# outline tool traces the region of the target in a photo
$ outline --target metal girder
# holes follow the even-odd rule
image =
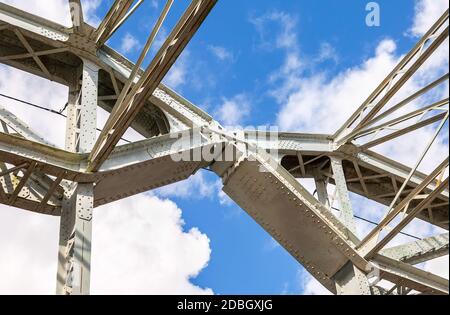
[[[214,156],[209,160],[203,159],[204,154],[209,152],[216,146],[221,147],[225,144],[222,139],[215,140],[206,138],[199,128],[188,131],[182,138],[176,134],[167,135],[134,144],[127,145],[116,149],[99,171],[100,175],[97,180],[95,188],[95,207],[143,192],[184,180],[194,174],[201,168],[205,168],[213,162]]]
[[[142,0],[139,0],[136,6],[129,12],[134,0],[115,0],[108,12],[96,30],[92,33],[91,38],[96,42],[99,47],[104,45],[106,42],[114,33],[127,18],[131,14],[136,10],[139,5],[142,4]]]
[[[316,190],[319,202],[320,202],[326,207],[330,209],[331,209],[331,206],[328,194],[327,187],[327,180],[325,177],[321,175],[317,175],[314,179],[315,180]]]
[[[45,144],[52,145],[42,137],[32,130],[30,128],[26,123],[22,121],[12,113],[2,106],[0,104],[0,121],[5,124],[9,128],[10,128],[18,135],[30,140]],[[4,130],[4,133],[12,133],[7,130]]]
[[[348,262],[341,270],[334,275],[333,279],[336,283],[336,290],[338,295],[371,295],[372,293],[366,274],[353,265],[352,262]]]
[[[62,208],[60,227],[60,233],[58,257],[57,286],[56,293],[62,295],[82,295],[89,294],[91,244],[92,234],[92,227],[93,191],[93,184],[76,184],[72,189],[66,193]]]
[[[272,158],[260,151],[256,156],[250,157],[243,155],[230,167],[224,169],[219,162],[214,163],[212,169],[223,178],[224,186],[223,191],[245,210],[319,281],[331,292],[337,292],[332,277],[350,260],[356,266],[365,272],[371,266],[354,251],[355,242],[358,242],[357,238],[323,205],[311,195],[285,170],[281,167],[273,168]]]
[[[30,63],[22,62],[22,59],[14,60],[0,60],[3,63],[34,74],[60,83],[69,86],[73,80],[82,59],[88,60],[100,67],[108,75],[104,76],[100,72],[99,83],[100,89],[99,106],[111,113],[114,103],[105,99],[104,95],[114,94],[112,100],[114,102],[122,87],[128,79],[134,67],[132,63],[106,45],[98,49],[94,42],[85,36],[55,23],[33,15],[2,3],[0,3],[0,21],[4,21],[8,24],[6,30],[20,29],[27,37],[33,39],[34,50],[38,52],[44,47],[54,47],[51,49],[62,49],[59,53],[48,55],[44,62],[46,66],[51,72],[51,78],[36,67],[32,67]],[[147,138],[190,127],[207,124],[213,120],[210,116],[161,83],[158,88],[139,113],[130,126]],[[9,47],[18,45],[23,46],[18,40],[12,46],[8,34],[0,31],[0,50]],[[134,83],[139,80],[144,71],[139,70]],[[90,31],[87,23],[84,31],[87,35]],[[2,40],[6,41],[5,46],[1,46]],[[165,114],[158,108],[164,108]],[[21,46],[20,51],[26,49]],[[169,123],[171,126],[163,126]]]
[[[16,191],[16,195],[11,189],[11,201],[9,201],[10,197],[5,194],[4,188],[2,183],[0,191],[2,203],[10,204],[14,205],[17,201],[17,198],[21,198],[22,200],[27,202],[27,210],[43,213],[59,213],[53,209],[49,212],[48,200],[52,199],[53,204],[51,207],[53,208],[55,200],[53,197],[61,194],[62,186],[53,187],[51,195],[48,191],[50,187],[49,182],[53,183],[52,179],[35,169],[29,176],[20,189]],[[46,143],[46,141],[15,116],[4,108],[0,106],[0,119],[3,129],[3,133],[8,134],[13,133],[24,138]],[[30,165],[35,164],[35,161],[29,161],[6,170],[6,165],[2,163],[4,171],[0,172],[0,177],[10,176],[8,178],[2,178],[6,188],[10,187],[13,189],[13,183],[18,178],[14,173]],[[38,201],[45,195],[45,201]],[[22,192],[24,188],[28,191],[26,193]],[[32,204],[36,202],[40,203],[35,206]]]
[[[34,53],[26,53],[11,55],[4,56],[0,57],[0,61],[23,59],[37,57],[66,52],[68,48],[63,47],[62,48],[58,48],[45,50],[39,51],[34,51]]]
[[[301,152],[307,162],[320,156],[324,157],[306,165],[305,171],[308,178],[317,178],[316,170],[322,176],[326,177],[330,184],[334,184],[333,174],[328,170],[329,166],[323,169],[323,165],[328,165],[329,160],[328,156],[335,155],[344,161],[343,165],[346,176],[347,187],[349,191],[380,203],[389,206],[397,193],[402,182],[406,181],[412,169],[407,167],[385,157],[370,151],[363,152],[359,152],[356,146],[348,149],[348,153],[336,152],[324,152],[308,151],[308,147],[314,148],[318,146],[308,143],[298,145],[303,149]],[[448,230],[448,190],[444,190],[437,200],[425,211],[419,214],[418,218],[427,222]],[[300,168],[297,156],[294,152],[286,151],[280,147],[279,152],[286,156],[282,160],[282,165],[287,169],[296,177],[305,177]],[[427,178],[426,174],[416,171],[410,179],[401,197],[404,198]],[[426,193],[433,191],[436,187],[435,182],[431,181],[423,188]],[[415,205],[420,201],[412,200],[411,206]]]
[[[81,32],[83,31],[83,27],[85,23],[84,20],[84,16],[82,7],[81,0],[69,0],[69,6],[72,24],[73,27],[75,31]]]
[[[16,167],[7,168],[6,164],[0,162],[0,169],[1,173],[0,180],[0,203],[34,212],[38,212],[38,208],[41,206],[39,213],[59,215],[60,200],[52,195],[48,203],[42,204],[43,198],[47,191],[47,190],[40,185],[38,181],[32,180],[33,173],[39,167],[35,165],[24,164]],[[21,176],[17,175],[20,171],[24,174]]]
[[[279,150],[279,154],[269,155],[263,152],[247,155],[244,148],[252,146],[259,132],[227,132],[208,115],[159,82],[192,36],[216,1],[195,0],[146,71],[140,69],[142,58],[134,65],[103,44],[133,11],[130,1],[116,1],[97,31],[84,23],[82,16],[73,21],[74,28],[69,29],[0,3],[0,62],[70,86],[66,150],[59,150],[26,135],[26,130],[19,128],[18,135],[0,134],[0,161],[15,166],[36,165],[36,169],[26,171],[20,180],[13,171],[2,169],[0,196],[1,202],[15,196],[14,206],[56,214],[62,212],[58,272],[58,293],[85,294],[89,292],[89,273],[92,219],[92,210],[96,206],[185,179],[203,167],[209,167],[224,179],[224,190],[296,258],[315,277],[332,292],[373,294],[376,289],[367,282],[368,273],[379,270],[381,278],[391,281],[405,292],[413,289],[423,293],[448,293],[448,282],[398,261],[378,255],[367,255],[358,251],[360,240],[334,216],[327,205],[326,186],[328,181],[344,188],[344,208],[349,208],[348,190],[384,203],[396,203],[420,186],[424,199],[413,198],[410,202],[411,210],[400,224],[406,224],[420,213],[419,218],[448,229],[448,180],[429,181],[427,176],[367,150],[352,144],[339,145],[334,136],[278,133],[278,140],[267,139],[257,143],[260,148]],[[373,133],[428,111],[417,112],[374,128],[374,123],[449,79],[447,75],[436,80],[385,112],[378,114],[392,97],[448,35],[448,29],[443,26],[448,17],[447,13],[383,83],[358,115],[361,119],[355,129],[350,130],[357,120],[353,120],[340,136],[369,131]],[[279,157],[293,156],[296,164],[289,169],[293,174],[300,173],[300,177],[315,177],[318,184],[319,203],[285,170],[278,165]],[[231,149],[236,154],[231,161],[222,161],[213,156],[211,161],[201,158],[175,161],[174,155],[184,153],[194,157],[200,151],[210,151],[221,146]],[[95,115],[97,104],[112,114],[100,139],[95,143]],[[149,139],[144,141],[123,146],[116,146],[121,135],[130,126]],[[438,115],[381,139],[385,141],[434,122],[443,115]],[[33,184],[33,176],[46,175],[45,185],[31,197],[21,198]],[[186,139],[187,144],[179,147],[177,132],[193,127]],[[61,183],[66,184],[62,204],[52,202]],[[141,57],[145,55],[164,17],[163,15],[153,31]],[[49,206],[60,207],[60,212],[48,212]],[[433,256],[423,251],[418,254],[422,259]],[[418,242],[410,247],[416,248],[424,244]],[[80,3],[76,0],[68,0],[72,5]]]
[[[371,241],[375,239],[383,229],[399,215],[403,211],[405,211],[405,207],[409,207],[411,201],[429,185],[433,181],[448,167],[449,163],[449,159],[447,158],[426,178],[405,198],[402,199],[399,204],[397,204],[373,230],[367,234],[358,247],[363,251],[367,253],[369,251],[365,248],[368,246],[371,246]],[[437,186],[430,195],[434,198],[441,193],[445,189],[445,185],[442,184]],[[421,204],[425,201],[423,201],[416,207],[419,207],[419,211],[423,210],[425,204]],[[373,246],[369,249],[372,250]]]
[[[125,100],[125,98],[131,95],[135,95],[142,86],[140,84],[140,78],[135,85],[135,80],[138,74],[141,69],[141,65],[149,52],[152,45],[158,33],[161,28],[163,23],[166,18],[169,11],[173,3],[173,0],[168,0],[167,3],[157,21],[156,24],[152,30],[150,35],[139,57],[137,62],[134,66],[132,70],[130,75],[124,85],[120,93],[117,92],[116,102],[111,113],[111,116],[115,115],[122,105]],[[111,127],[107,123],[104,128],[108,128]],[[134,85],[132,89],[133,83]]]
[[[410,243],[389,248],[380,251],[380,254],[389,258],[413,265],[415,265],[434,259],[435,259],[449,254],[449,233],[446,233],[430,237]]]
[[[379,145],[388,141],[399,137],[408,133],[412,132],[416,130],[432,124],[436,122],[444,120],[449,113],[442,113],[436,115],[432,117],[416,123],[402,129],[380,138],[371,141],[361,146],[362,151],[363,150]]]
[[[434,110],[442,110],[442,106],[443,107],[449,103],[449,98],[445,99],[407,114],[401,116],[373,127],[356,132],[352,135],[353,139],[357,140],[357,139],[388,129],[392,128],[397,125],[416,117],[423,116],[427,113]],[[449,111],[446,108],[445,111]],[[399,134],[403,135],[404,133]]]
[[[395,227],[374,246],[370,250],[366,255],[366,257],[371,257],[377,253],[385,246],[408,224],[415,218],[416,218],[418,213],[425,209],[445,188],[448,188],[449,178],[447,178],[430,194],[417,205],[414,209],[409,212],[407,216],[402,219]],[[368,250],[365,248],[361,251],[365,252]]]
[[[99,68],[87,60],[83,60],[83,68],[81,76],[81,85],[74,83],[69,90],[69,97],[67,109],[66,138],[66,150],[75,153],[89,153],[94,145],[96,138],[97,115],[98,81],[98,74]]]
[[[36,163],[32,163],[26,167],[22,177],[20,179],[19,183],[18,183],[8,201],[10,205],[14,204],[16,201],[22,189],[25,185],[35,168],[36,167]]]
[[[379,278],[410,288],[424,294],[449,294],[449,282],[448,280],[430,273],[414,267],[410,265],[378,254],[372,261],[376,265],[380,272]]]
[[[342,160],[331,156],[331,162],[333,173],[333,178],[335,182],[338,197],[340,205],[341,214],[340,218],[343,223],[353,234],[357,235],[355,222],[353,210],[348,190],[345,176],[342,164]]]
[[[194,0],[183,15],[153,60],[142,75],[135,87],[132,94],[128,96],[122,104],[116,104],[117,108],[114,109],[93,149],[90,158],[90,164],[88,169],[95,172],[109,155],[132,122],[146,101],[154,92],[163,78],[196,32],[217,1],[218,0]]]
[[[359,131],[374,119],[377,115],[400,89],[413,75],[418,69],[448,37],[449,31],[448,26],[444,26],[450,16],[448,8],[446,11],[422,38],[416,45],[400,62],[395,68],[382,82],[342,127],[335,133],[334,137],[337,143],[341,145],[352,139],[351,132]]]
[[[70,188],[65,191],[61,212],[56,294],[64,295],[85,295],[90,293],[90,267],[93,211],[94,207],[94,182],[85,182],[83,183],[70,183]],[[77,79],[70,89],[66,130],[66,150],[74,152],[83,153],[91,150],[95,142],[96,133],[98,86],[98,67],[88,61],[84,60],[82,69],[81,84]],[[78,91],[79,97],[74,97],[74,91]],[[56,179],[61,182],[63,173]]]
[[[336,284],[336,292],[340,295],[369,295],[372,293],[366,274],[355,266],[350,260],[346,265],[333,276],[333,279]],[[327,180],[317,172],[316,177],[315,175],[316,190],[319,202],[331,211],[331,206],[327,190]],[[334,168],[342,168],[342,161],[334,161],[339,163]],[[350,224],[345,226],[353,225],[353,214],[350,223]],[[338,174],[342,172],[342,176],[344,171],[338,170]]]
[[[46,173],[56,177],[62,171],[66,171],[65,179],[81,181],[87,181],[100,178],[104,172],[115,171],[120,174],[120,168],[108,162],[117,160],[115,156],[120,156],[125,162],[123,152],[129,152],[129,162],[122,166],[132,166],[134,150],[140,146],[149,148],[156,147],[159,141],[164,139],[177,138],[176,134],[169,136],[163,136],[143,142],[138,146],[130,144],[118,147],[111,157],[105,164],[98,173],[90,174],[85,174],[81,170],[87,162],[87,156],[70,153],[15,137],[10,135],[0,135],[0,151],[0,157],[3,153],[4,158],[16,165],[22,161],[39,161]],[[372,190],[380,186],[375,186],[370,182],[382,180],[389,183],[388,188],[395,194],[390,178],[395,178],[399,182],[404,181],[410,171],[407,167],[374,153],[357,153],[356,158],[349,156],[344,158],[354,158],[362,170],[363,174],[375,172],[376,176],[370,176],[366,179],[371,195],[365,197],[387,204],[389,199],[377,198],[376,194],[384,190]],[[327,152],[318,153],[316,150],[329,148],[328,142],[322,142],[321,137],[316,140],[309,135],[299,136],[288,138],[286,134],[280,134],[280,140],[272,144],[268,142],[265,146],[269,148],[279,146],[279,151],[285,154],[299,148],[309,149],[315,154],[320,155]],[[448,216],[448,208],[444,204],[438,209],[447,209],[447,214],[435,212],[435,220],[431,220],[427,214],[419,217],[445,228],[449,223],[438,224],[441,220]],[[411,187],[415,187],[427,177],[423,174],[416,172],[410,181]],[[347,183],[349,190],[364,195],[363,191],[355,190],[353,179],[349,179]],[[443,202],[448,201],[448,192],[443,192]],[[435,187],[434,183],[430,183],[427,189],[431,190]],[[14,157],[9,152],[16,152],[21,155]],[[252,135],[246,135],[247,139],[252,139]],[[345,162],[346,172],[350,172]],[[143,154],[142,161],[146,160]],[[387,177],[379,179],[375,177]],[[314,166],[311,163],[308,167]]]
[[[381,121],[397,111],[402,108],[409,104],[427,92],[449,80],[449,72],[441,77],[422,88],[405,99],[397,104],[387,109],[377,116],[371,120],[371,125]]]

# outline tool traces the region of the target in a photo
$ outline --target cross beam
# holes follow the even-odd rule
[[[437,258],[444,256],[449,254],[449,233],[442,234],[430,237],[407,244],[397,246],[385,249],[380,252],[381,255],[397,260],[414,265],[418,264]]]
[[[399,63],[395,68],[382,82],[364,102],[357,110],[334,135],[335,141],[340,145],[344,144],[352,139],[350,133],[360,130],[373,120],[376,116],[386,105],[401,88],[448,37],[449,33],[449,27],[444,25],[448,21],[449,15],[449,9],[445,12],[419,41],[414,47]]]
[[[217,1],[218,0],[194,0],[183,15],[180,20],[142,76],[137,84],[140,93],[130,95],[120,104],[114,109],[93,149],[90,159],[89,171],[93,171],[97,170],[113,150],[115,146],[126,131],[146,101],[153,93],[169,70],[198,29]]]
[[[139,0],[135,6],[131,8],[134,0],[115,0],[115,1],[97,29],[93,33],[91,37],[96,43],[100,47],[104,45],[107,41],[115,32],[128,18],[143,2],[143,0]]]

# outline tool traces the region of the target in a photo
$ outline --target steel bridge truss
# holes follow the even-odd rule
[[[210,169],[223,179],[224,191],[275,239],[327,289],[336,294],[448,294],[448,280],[420,269],[419,264],[448,254],[449,238],[447,233],[392,247],[391,242],[415,218],[448,232],[449,225],[448,156],[429,174],[419,173],[418,168],[448,120],[448,98],[409,111],[405,109],[421,96],[448,82],[448,73],[436,79],[394,106],[388,104],[405,84],[448,37],[448,10],[340,129],[333,135],[286,133],[266,133],[262,141],[259,132],[226,130],[210,116],[160,83],[214,6],[217,0],[193,0],[152,61],[144,70],[140,68],[174,1],[168,0],[135,65],[104,44],[139,6],[143,1],[116,0],[97,29],[84,22],[80,0],[69,0],[74,27],[67,28],[0,2],[0,62],[69,87],[65,149],[56,148],[6,109],[0,106],[0,203],[38,213],[61,217],[57,281],[57,294],[89,294],[93,208],[186,179],[202,168]],[[436,129],[415,167],[409,168],[369,149],[424,127]],[[359,239],[350,193],[357,194],[387,207],[384,217],[363,239]],[[123,145],[117,144],[129,127],[139,132],[147,140]],[[96,136],[97,105],[109,112],[110,116],[100,136]],[[312,178],[316,184],[316,195],[312,195],[299,183],[298,178]],[[232,160],[218,159],[218,153],[231,152]],[[209,160],[197,152],[215,152]],[[339,205],[339,216],[332,212],[335,200]],[[188,155],[190,159],[173,159],[178,154]],[[332,197],[328,193],[331,186],[336,188]],[[258,150],[247,150],[257,145]],[[382,286],[382,280],[390,284]]]

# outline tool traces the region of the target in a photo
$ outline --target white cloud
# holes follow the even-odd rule
[[[151,0],[150,4],[152,8],[157,9],[159,6],[158,0]]]
[[[85,21],[89,24],[96,27],[100,24],[101,20],[101,19],[97,14],[97,10],[102,2],[102,0],[81,0],[84,16]]]
[[[296,72],[291,73],[291,77],[286,79],[287,82],[294,82],[298,83],[296,90],[289,94],[282,102],[282,108],[278,115],[278,124],[285,130],[332,133],[344,122],[364,99],[389,72],[395,66],[397,59],[392,54],[396,47],[392,40],[384,40],[379,44],[375,55],[367,60],[363,64],[344,71],[329,80],[324,73],[317,74],[311,77],[303,77]]]
[[[446,0],[422,0],[416,2],[415,11],[415,19],[412,27],[410,31],[414,36],[421,36],[425,34],[428,30],[445,11],[445,10],[449,8],[449,2]]]
[[[129,54],[128,53],[137,51],[141,46],[141,44],[138,39],[131,34],[130,33],[126,33],[123,37],[121,41],[120,51],[125,54]]]
[[[54,294],[56,286],[56,276],[58,244],[58,228],[59,219],[57,218],[34,214],[2,205],[0,205],[0,246],[2,253],[0,257],[0,295],[9,294]]]
[[[183,228],[184,222],[181,216],[182,212],[173,202],[150,195],[141,195],[117,202],[97,209],[94,224],[92,267],[92,294],[212,294],[212,290],[201,288],[192,284],[190,280],[195,277],[207,266],[210,256],[209,238],[196,228],[184,232]]]
[[[68,1],[64,0],[55,0],[51,1],[51,5],[43,5],[42,0],[1,0],[0,2],[7,4],[28,12],[42,17],[53,21],[69,27],[71,26],[71,21]]]
[[[223,185],[221,179],[213,180],[207,178],[204,170],[201,170],[187,180],[170,185],[157,189],[155,193],[159,196],[167,198],[180,198],[189,200],[196,199],[211,199],[216,198],[221,205],[226,206],[230,206],[235,203],[222,191]]]
[[[58,23],[68,27],[72,25],[70,15],[69,4],[67,0],[46,0],[45,4],[44,6],[42,0],[1,0],[0,2],[2,2],[20,9],[42,17]],[[99,24],[99,19],[96,15],[95,12],[102,0],[82,0],[82,4],[85,20],[90,24],[95,26],[95,25]]]
[[[95,209],[93,230],[92,267],[91,293],[96,294],[212,294],[212,289],[204,289],[192,284],[190,280],[195,277],[207,266],[211,251],[208,237],[195,228],[188,231],[183,230],[184,223],[181,217],[181,210],[171,201],[161,199],[155,196],[143,194]],[[58,232],[59,218],[34,214],[0,205],[0,247],[2,251],[0,258],[0,294],[51,294],[55,292]]]
[[[57,110],[62,109],[67,102],[68,88],[58,84],[0,64],[0,72],[3,74],[0,77],[0,89],[1,93],[14,97],[39,105]],[[64,147],[65,138],[64,137],[65,125],[65,119],[32,107],[13,101],[2,98],[0,98],[1,104],[20,119],[29,125],[31,129],[35,130],[43,137],[50,142],[60,147]],[[36,117],[41,117],[45,119],[36,119]],[[48,123],[51,119],[52,123]]]
[[[302,285],[302,294],[305,295],[330,295],[331,293],[319,282],[307,272],[305,271],[299,271],[299,277],[298,275],[299,280]]]
[[[190,52],[186,49],[177,60],[163,80],[163,82],[172,88],[176,89],[186,84],[186,79],[188,75],[188,64]]]
[[[232,52],[221,46],[210,45],[209,44],[208,49],[215,57],[221,61],[232,61],[234,60],[234,56]]]
[[[438,275],[446,279],[449,279],[449,259],[448,255],[443,257],[442,257],[426,262],[423,268],[425,270],[432,271],[436,273]]]
[[[315,61],[320,63],[325,61],[330,60],[336,63],[339,61],[339,58],[336,50],[333,45],[327,42],[322,42],[320,46],[320,49],[317,57]]]
[[[258,32],[259,36],[259,47],[270,50],[274,48],[281,49],[288,49],[297,48],[298,44],[296,33],[295,29],[297,25],[297,18],[294,16],[282,11],[272,11],[264,15],[250,18],[250,22],[254,25]],[[270,25],[274,25],[280,29],[275,38],[271,37],[275,30]]]
[[[172,202],[148,194],[133,197],[95,210],[93,232],[92,293],[122,293],[153,294],[157,293],[180,294],[211,294],[213,290],[201,288],[192,284],[191,279],[197,276],[207,265],[211,252],[208,237],[195,228],[188,231],[183,231],[182,211]],[[55,293],[56,279],[57,246],[59,231],[59,219],[31,213],[0,205],[0,247],[2,251],[0,258],[0,294],[51,294]],[[67,87],[41,79],[18,70],[0,65],[0,92],[58,110],[62,108],[67,101]],[[0,99],[2,105],[30,125],[30,127],[59,147],[64,147],[65,120],[11,100]],[[66,16],[67,0],[54,0],[43,5],[37,1],[8,1],[40,15],[48,17],[56,21],[63,21]],[[100,128],[105,114],[99,110],[99,120]]]
[[[209,198],[213,197],[216,192],[217,188],[215,183],[210,182],[206,177],[203,172],[199,171],[188,179],[184,181],[180,182],[157,189],[157,194],[164,197],[175,197],[188,199],[192,198],[196,199],[197,198]]]
[[[235,126],[241,124],[246,117],[250,114],[251,110],[251,105],[249,97],[245,94],[239,94],[229,99],[224,98],[222,103],[219,107],[217,111],[217,119],[222,123],[227,126]]]

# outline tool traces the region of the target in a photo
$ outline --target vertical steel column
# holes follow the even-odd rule
[[[82,7],[81,2],[80,0],[69,0],[69,4],[72,23],[72,25],[76,31],[82,32],[83,28],[84,20]]]
[[[337,295],[370,295],[371,291],[368,279],[366,275],[349,261],[333,278],[336,284]],[[354,216],[342,163],[342,159],[334,157],[331,157],[331,164],[339,201],[340,205],[341,214],[340,216],[341,220],[352,233],[356,235],[356,226]]]
[[[327,182],[326,178],[317,172],[314,172],[314,177],[316,188],[316,190],[318,197],[319,202],[326,206],[327,208],[331,210],[331,207],[328,194],[327,187]]]
[[[372,295],[369,283],[366,275],[349,261],[337,274],[333,277],[336,284],[337,295]]]
[[[337,195],[339,200],[341,213],[340,218],[344,224],[352,233],[356,235],[356,228],[353,211],[348,190],[342,163],[341,159],[335,157],[331,157],[331,164],[336,187],[337,191]]]
[[[90,294],[90,268],[93,206],[94,199],[93,190],[93,183],[71,183],[70,189],[65,192],[61,216],[58,261],[57,294]],[[98,67],[84,59],[81,83],[77,82],[69,88],[69,102],[67,111],[68,115],[66,129],[66,149],[73,152],[88,153],[92,148],[96,139],[96,124],[98,89]]]

